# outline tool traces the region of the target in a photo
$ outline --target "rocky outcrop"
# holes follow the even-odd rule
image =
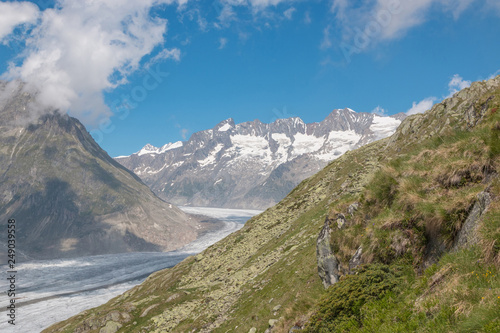
[[[354,270],[356,268],[360,265],[362,264],[362,256],[363,250],[362,246],[360,246],[352,257],[349,262],[349,271],[351,274]]]
[[[356,211],[357,211],[359,207],[359,203],[357,202],[354,203],[350,205],[349,206],[347,210],[347,213],[351,216],[353,216]]]
[[[477,243],[478,239],[477,230],[478,223],[483,215],[486,213],[491,202],[491,194],[486,191],[478,194],[477,196],[477,200],[467,218],[456,238],[453,245],[453,249],[456,250],[464,247],[470,245]]]
[[[474,128],[486,114],[495,91],[500,85],[500,75],[490,80],[472,83],[471,86],[460,91],[451,97],[434,106],[424,114],[418,114],[410,116],[403,121],[389,141],[389,146],[393,146],[397,143],[398,149],[404,146],[420,142],[428,138],[445,135],[459,129],[464,130]]]
[[[317,255],[318,273],[323,283],[324,288],[327,288],[337,282],[338,282],[340,276],[339,267],[339,262],[333,253],[330,241],[330,235],[332,231],[330,227],[330,222],[328,218],[327,218],[323,227],[317,239]]]

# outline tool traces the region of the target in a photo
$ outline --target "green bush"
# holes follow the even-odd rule
[[[381,298],[394,289],[397,285],[401,283],[401,274],[393,268],[386,265],[378,264],[363,266],[353,275],[347,275],[328,289],[326,294],[319,303],[316,311],[309,321],[305,328],[305,332],[333,332],[338,331],[341,326],[343,331],[348,327],[354,328],[359,326],[361,309],[365,303]]]

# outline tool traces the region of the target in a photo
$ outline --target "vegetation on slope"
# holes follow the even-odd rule
[[[476,109],[483,110],[482,121],[474,127],[464,128],[456,127],[432,136],[416,145],[398,145],[395,153],[381,163],[380,170],[356,199],[360,208],[347,221],[342,230],[332,233],[331,242],[345,274],[352,273],[330,288],[313,310],[313,314],[306,326],[306,332],[340,332],[349,331],[372,332],[406,332],[411,331],[430,332],[498,332],[500,307],[500,279],[498,275],[500,266],[500,214],[499,206],[500,182],[497,176],[500,164],[499,116],[500,94],[498,89],[473,101]],[[375,279],[370,282],[352,287],[354,280],[370,279],[373,268],[369,265],[353,272],[347,264],[359,245],[363,250],[362,263],[385,263],[388,270],[402,269],[407,273],[392,285],[393,292],[371,293],[381,283]],[[477,209],[484,193],[493,196],[491,203],[482,217],[482,222],[469,230],[465,225]],[[330,212],[330,219],[346,209],[347,202],[334,204]],[[426,129],[420,125],[417,129],[421,132]],[[350,312],[341,311],[347,306]]]
[[[314,176],[304,181],[281,202],[248,222],[243,229],[173,268],[155,273],[139,286],[105,304],[49,328],[47,332],[142,332],[248,332],[253,328],[262,333],[272,325],[272,332],[287,332],[293,327],[311,332],[350,331],[391,332],[423,331],[474,331],[495,332],[498,326],[500,287],[498,272],[500,265],[500,184],[497,176],[499,168],[500,76],[494,80],[478,83],[436,106],[426,114],[413,116],[405,120],[394,136],[347,153]],[[325,292],[317,273],[316,240],[325,220],[331,227],[330,242],[343,277]],[[361,266],[356,269],[348,264],[359,249]],[[345,218],[337,224],[340,213]],[[357,210],[349,210],[357,202]]]

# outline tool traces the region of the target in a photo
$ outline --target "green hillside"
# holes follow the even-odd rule
[[[46,332],[227,332],[279,332],[302,331],[312,332],[355,331],[378,332],[499,332],[500,294],[500,199],[500,182],[498,176],[500,165],[500,76],[490,81],[476,83],[425,113],[407,118],[392,137],[347,153],[314,176],[304,181],[278,204],[247,222],[245,227],[196,256],[188,258],[174,268],[154,273],[145,282],[102,306],[85,312],[49,328]],[[325,274],[340,281],[325,289],[318,274],[318,264]],[[322,257],[317,261],[317,244]]]

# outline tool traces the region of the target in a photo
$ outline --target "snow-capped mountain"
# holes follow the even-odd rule
[[[405,116],[401,114],[389,117],[384,117],[368,113],[357,113],[350,109],[335,110],[321,122],[307,124],[297,117],[277,120],[270,124],[264,124],[258,120],[237,124],[231,118],[223,121],[211,129],[195,133],[187,142],[169,143],[159,148],[148,144],[138,152],[129,156],[116,157],[117,161],[137,174],[161,198],[178,205],[208,206],[217,207],[262,209],[272,206],[280,200],[301,181],[320,170],[329,162],[337,158],[347,151],[393,134]]]

